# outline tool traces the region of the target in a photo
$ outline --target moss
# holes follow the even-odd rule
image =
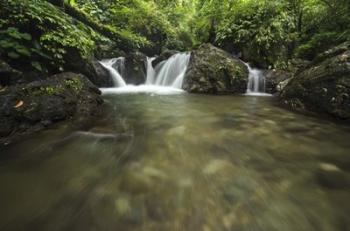
[[[36,87],[38,86],[33,87],[23,88],[21,89],[23,90],[25,95],[37,96],[48,95],[53,95],[58,94],[64,91],[64,89],[61,85],[58,85],[54,86],[44,86]]]
[[[77,92],[81,91],[82,87],[82,82],[80,80],[76,79],[67,79],[65,80],[64,81],[64,82],[66,86],[67,87],[72,89],[76,91]]]

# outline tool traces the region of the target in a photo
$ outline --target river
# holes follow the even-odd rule
[[[0,230],[81,230],[85,231],[126,230],[201,230],[205,231],[228,230],[273,230],[294,231],[347,230],[350,226],[350,192],[349,188],[350,154],[350,128],[327,121],[290,112],[275,105],[274,97],[234,96],[214,96],[183,94],[169,95],[139,94],[115,95],[111,94],[104,96],[108,105],[102,117],[81,128],[71,127],[70,123],[62,123],[0,151]]]

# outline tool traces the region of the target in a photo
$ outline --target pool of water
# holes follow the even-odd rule
[[[65,123],[32,136],[25,140],[0,151],[0,230],[80,230],[84,231],[145,230],[213,231],[218,230],[250,231],[261,230],[271,231],[350,230],[350,128],[332,122],[296,114],[275,106],[273,97],[223,96],[212,96],[183,94],[167,96],[163,95],[136,94],[132,95],[106,95],[106,100],[110,107],[101,119],[96,119],[84,129],[74,129]]]

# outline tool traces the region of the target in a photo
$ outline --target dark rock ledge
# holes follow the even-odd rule
[[[99,113],[100,106],[103,102],[99,89],[95,86],[84,76],[80,74],[69,73],[55,75],[50,77],[45,80],[35,81],[28,84],[20,84],[9,86],[2,86],[0,89],[0,146],[8,144],[16,141],[22,136],[31,134],[59,121],[70,119],[75,119],[88,118]]]

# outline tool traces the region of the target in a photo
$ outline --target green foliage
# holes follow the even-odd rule
[[[82,88],[82,83],[77,79],[66,79],[64,82],[67,87],[72,89],[76,91],[80,91]]]
[[[102,24],[115,32],[137,44],[136,48],[141,48],[149,46],[156,46],[161,47],[170,44],[175,47],[181,47],[182,49],[186,46],[191,46],[193,43],[186,41],[177,41],[181,39],[181,35],[187,31],[188,29],[187,17],[184,17],[188,11],[190,5],[177,4],[177,0],[169,2],[157,1],[129,0],[122,0],[110,2],[107,3],[105,0],[77,0],[74,7],[84,12],[95,21]]]
[[[314,59],[320,52],[324,51],[329,48],[334,44],[338,44],[346,40],[347,38],[345,33],[340,34],[336,32],[323,32],[325,33],[321,33],[313,35],[311,39],[299,46],[296,50],[296,56],[299,58],[310,60]]]
[[[14,59],[23,63],[27,63],[41,73],[47,65],[52,70],[63,70],[66,63],[66,54],[71,49],[76,49],[83,60],[88,58],[95,46],[95,42],[101,40],[102,36],[97,33],[90,28],[72,18],[64,13],[58,8],[43,0],[30,1],[10,0],[5,0],[0,3],[0,12],[1,18],[7,18],[1,21],[1,28],[5,28],[0,32],[1,40],[0,47],[9,59]]]
[[[297,57],[311,60],[319,53],[350,38],[350,0],[344,0],[180,0],[25,0],[1,0],[0,5],[0,56],[11,64],[23,65],[42,73],[63,71],[67,68],[72,56],[81,60],[88,60],[101,44],[105,47],[113,47],[127,52],[137,49],[154,55],[166,49],[179,50],[188,50],[205,42],[210,42],[232,52],[241,52],[247,61],[252,61],[265,67],[278,68],[287,68],[292,58]]]
[[[298,47],[297,54],[301,57],[310,58],[314,57],[315,53],[320,52],[325,49],[330,45],[336,45],[342,41],[347,40],[350,28],[350,1],[346,0],[273,0],[269,1],[243,0],[213,0],[209,1],[201,0],[197,0],[197,10],[192,22],[192,31],[196,34],[197,43],[211,42],[235,52],[241,51],[249,61],[254,61],[265,66],[269,66],[279,68],[287,68],[289,63],[289,59],[294,56],[295,48]]]
[[[1,49],[5,51],[10,58],[16,59],[20,57],[21,55],[26,57],[30,57],[31,56],[31,52],[28,48],[28,47],[24,45],[26,42],[31,41],[31,35],[27,33],[23,33],[19,32],[17,28],[11,27],[10,27],[5,30],[1,31],[0,32],[0,45]]]
[[[271,1],[267,2],[246,1],[236,5],[240,9],[234,14],[224,20],[223,23],[218,26],[216,38],[219,44],[223,41],[229,39],[238,47],[249,49],[250,55],[252,57],[261,57],[267,64],[278,63],[283,66],[283,59],[285,55],[283,48],[287,47],[293,38],[294,25],[291,17],[287,13],[283,11],[283,5],[278,2]]]

